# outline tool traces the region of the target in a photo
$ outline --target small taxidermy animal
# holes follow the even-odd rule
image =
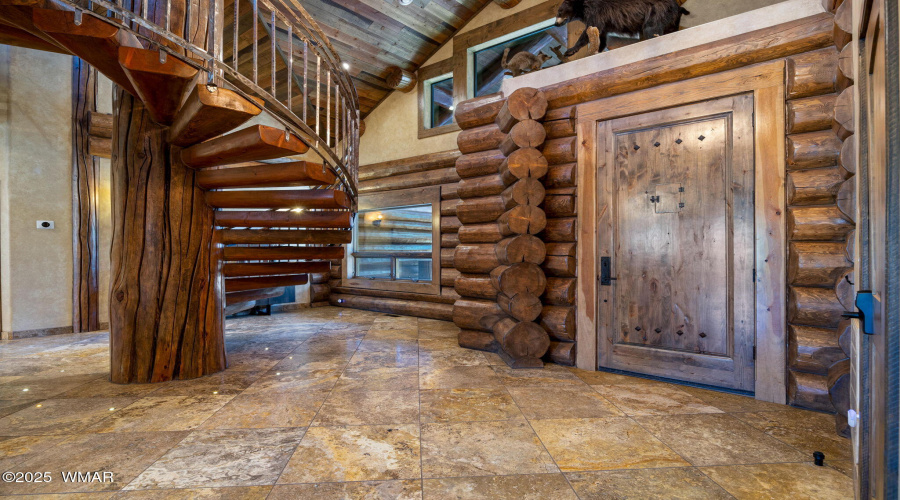
[[[540,70],[543,63],[552,58],[551,56],[540,53],[536,55],[526,51],[522,51],[516,54],[512,58],[508,58],[510,49],[508,46],[504,51],[501,61],[501,67],[509,72],[515,77],[527,72]]]
[[[625,35],[640,35],[641,41],[677,31],[680,24],[681,16],[689,13],[686,9],[682,8],[677,0],[563,0],[558,9],[556,25],[561,26],[571,21],[581,21],[587,26],[596,27],[600,34],[600,45],[598,51],[605,50],[607,43],[606,37],[610,33],[617,33]],[[572,56],[588,43],[588,34],[586,29],[573,46],[566,51],[565,56]]]

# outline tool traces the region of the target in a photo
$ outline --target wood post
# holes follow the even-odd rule
[[[112,171],[112,214],[113,236],[111,255],[110,326],[111,380],[116,383],[142,383],[194,378],[224,370],[226,366],[224,339],[225,286],[221,270],[223,245],[215,238],[213,209],[206,204],[202,191],[196,184],[196,173],[181,162],[181,149],[168,143],[168,130],[154,122],[141,102],[120,88],[114,101],[115,120]],[[185,38],[203,47],[208,39],[205,21],[198,21],[198,26]],[[172,25],[178,27],[184,24],[173,9]],[[198,13],[208,9],[206,0],[200,0]]]
[[[453,320],[462,330],[459,335],[459,346],[498,352],[512,368],[543,367],[541,359],[550,347],[550,337],[535,321],[544,309],[541,299],[546,286],[546,278],[540,266],[546,256],[545,244],[534,235],[546,228],[546,213],[540,208],[545,198],[545,187],[539,179],[547,174],[549,164],[540,149],[546,139],[546,130],[541,122],[547,110],[547,102],[542,92],[527,88],[516,91],[506,100],[488,102],[474,108],[463,102],[457,109],[457,120],[463,129],[458,138],[458,145],[463,154],[456,162],[457,174],[462,178],[457,191],[462,201],[455,206],[455,213],[461,225],[458,234],[461,244],[457,246],[452,260],[455,268],[462,273],[455,279],[455,291],[461,296],[454,306]]]
[[[74,57],[73,62],[73,171],[72,179],[73,198],[73,329],[75,333],[99,330],[99,238],[97,194],[99,170],[99,160],[90,153],[90,136],[92,125],[92,118],[96,111],[96,91],[97,71],[78,57]]]

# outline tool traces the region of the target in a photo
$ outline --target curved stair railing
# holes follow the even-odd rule
[[[172,56],[206,73],[208,85],[213,89],[222,83],[248,100],[261,99],[265,104],[263,110],[289,132],[298,135],[322,160],[322,165],[331,171],[354,204],[357,197],[359,132],[359,99],[351,78],[329,40],[309,14],[294,0],[284,0],[291,5],[267,0],[211,0],[209,12],[192,12],[192,2],[188,0],[184,14],[184,26],[192,27],[192,16],[206,16],[210,38],[207,50],[186,40],[171,30],[171,0],[165,2],[165,12],[154,21],[147,16],[149,0],[115,0],[51,0],[67,10],[74,10],[76,24],[80,24],[82,16],[89,15],[115,24],[160,51],[162,58]],[[242,29],[252,31],[248,46],[241,46]],[[224,19],[233,19],[230,34],[222,30]],[[269,52],[268,61],[261,61],[260,48]],[[269,74],[267,81],[261,81],[260,74],[267,69]],[[240,22],[249,12],[250,22]],[[231,37],[231,43],[225,43],[226,34]],[[248,52],[248,61],[241,55]]]

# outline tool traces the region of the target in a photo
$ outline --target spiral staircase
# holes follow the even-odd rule
[[[70,54],[85,60],[121,88],[141,100],[154,121],[168,128],[168,143],[180,147],[181,163],[197,171],[196,182],[205,192],[205,202],[215,210],[216,237],[225,245],[221,270],[225,278],[226,307],[281,294],[282,287],[305,284],[310,273],[328,273],[331,260],[344,258],[344,245],[350,242],[351,213],[355,205],[359,135],[358,98],[351,80],[324,34],[299,4],[273,4],[263,0],[212,1],[202,12],[198,0],[175,6],[171,0],[140,1],[70,0],[0,0],[0,42]],[[196,26],[211,33],[204,49],[186,40],[172,25],[175,18],[185,34]],[[253,118],[268,125],[246,123]]]

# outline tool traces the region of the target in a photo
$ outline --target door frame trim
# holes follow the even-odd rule
[[[598,368],[599,327],[597,268],[597,225],[598,215],[596,165],[598,150],[595,143],[597,122],[749,92],[754,94],[755,245],[756,275],[756,340],[757,352],[755,382],[756,399],[784,404],[786,400],[787,376],[786,277],[785,120],[785,60],[778,60],[611,97],[579,105],[577,111],[577,127],[579,146],[577,165],[577,208],[578,212],[576,254],[578,262],[576,300],[577,311],[576,338],[578,344],[576,367],[595,372]]]

